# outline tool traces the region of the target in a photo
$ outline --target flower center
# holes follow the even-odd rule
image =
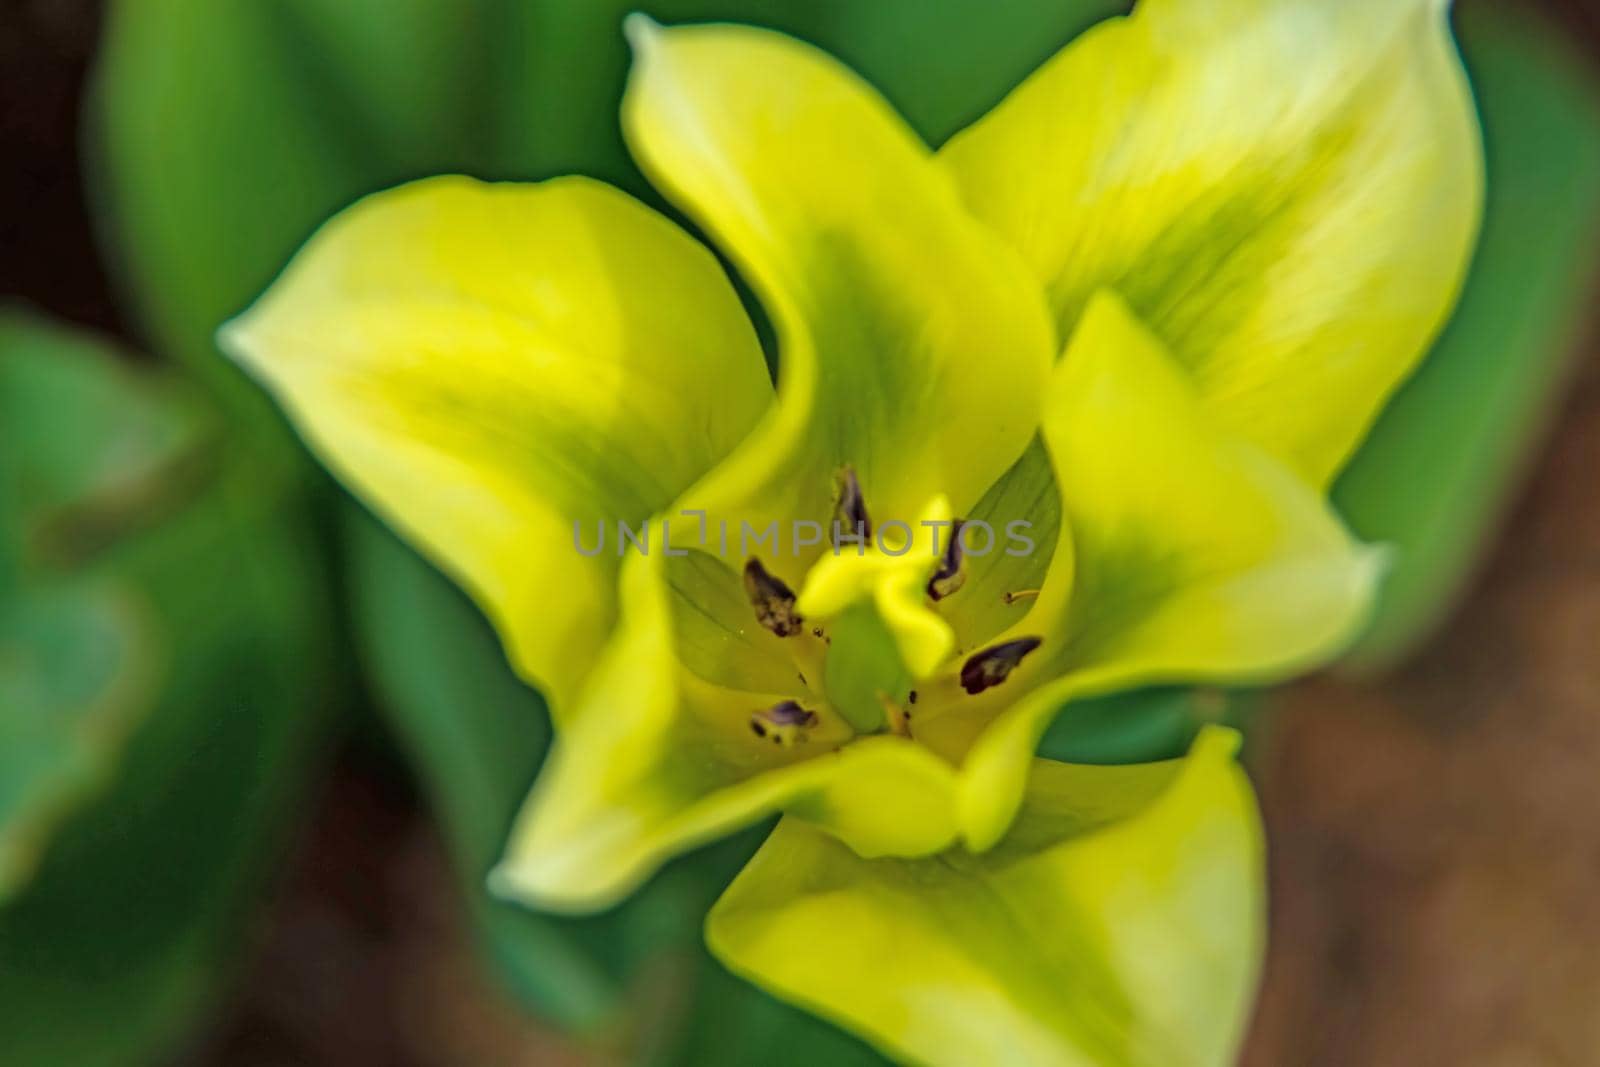
[[[809,688],[808,670],[828,694],[816,707],[827,705],[859,733],[887,733],[912,738],[912,712],[919,699],[895,653],[887,657],[895,666],[887,670],[882,647],[884,642],[862,634],[859,618],[830,622],[833,634],[801,617],[794,590],[753,555],[743,564],[743,587],[758,624],[778,637],[789,639],[801,682]],[[1027,656],[1040,647],[1043,639],[1029,636],[1001,641],[964,656],[960,653],[925,685],[937,694],[936,704],[981,694],[1004,683]],[[845,545],[869,545],[873,527],[861,486],[853,468],[846,466],[838,472],[830,545],[837,556]],[[948,542],[932,542],[937,555],[924,589],[929,610],[938,611],[968,584],[969,568],[962,536],[963,520],[947,522]],[[784,747],[802,743],[819,720],[818,711],[790,698],[751,714],[750,729],[755,737]],[[845,700],[834,689],[838,675],[870,678],[868,700]],[[1008,604],[1037,595],[1037,589],[996,593]],[[862,662],[878,665],[878,671],[857,669]]]

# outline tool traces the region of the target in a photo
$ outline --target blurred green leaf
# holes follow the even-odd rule
[[[356,144],[360,128],[341,132],[317,86],[297,68],[280,5],[245,2],[220,4],[201,0],[127,0],[109,5],[90,114],[91,155],[105,179],[97,185],[105,243],[157,351],[182,361],[226,399],[237,416],[272,423],[277,418],[265,396],[220,358],[211,339],[216,326],[265,285],[314,224],[367,187]]]
[[[57,816],[70,788],[81,807],[58,825],[47,848],[28,842],[34,877],[0,910],[0,1065],[89,1067],[153,1062],[169,1055],[199,1009],[222,992],[218,976],[244,945],[240,927],[267,874],[307,768],[327,677],[327,627],[310,549],[289,514],[298,507],[225,449],[207,447],[208,463],[195,466],[173,440],[198,440],[154,428],[185,425],[184,404],[166,381],[119,366],[96,344],[49,327],[12,320],[0,352],[0,403],[9,414],[33,413],[5,423],[7,497],[29,503],[6,513],[41,537],[0,609],[5,776],[55,749]],[[150,699],[137,722],[121,702],[143,685]],[[91,540],[70,533],[86,514],[96,516]],[[115,735],[131,727],[117,762]],[[61,750],[64,732],[84,751]],[[183,491],[157,484],[171,477]]]
[[[129,732],[149,709],[157,667],[148,624],[133,599],[108,584],[59,584],[23,590],[0,602],[0,904],[21,888],[33,873],[48,837],[58,822],[107,783]]]
[[[1246,731],[1261,705],[1261,691],[1169,686],[1143,689],[1069,703],[1052,723],[1039,748],[1039,755],[1063,762],[1085,764],[1130,764],[1176,759],[1186,755],[1202,727],[1215,723]]]
[[[0,902],[30,878],[50,833],[72,811],[106,786],[128,732],[150,709],[163,655],[137,594],[114,581],[74,574],[83,559],[178,505],[196,480],[195,458],[206,435],[203,417],[189,396],[166,382],[146,381],[110,360],[100,342],[15,308],[0,312],[0,537],[9,548],[9,576],[0,599]]]
[[[252,909],[306,775],[309,746],[319,715],[317,622],[306,617],[314,593],[300,573],[301,547],[272,521],[242,513],[220,493],[119,552],[116,569],[132,573],[151,599],[173,658],[161,701],[129,742],[115,787],[60,831],[28,889],[0,913],[0,1064],[83,1067],[151,1062],[178,1042],[194,1015],[221,994],[220,973],[244,948],[241,923]]]
[[[0,516],[16,569],[64,568],[89,556],[105,544],[152,521],[181,502],[202,478],[215,425],[189,392],[167,378],[145,375],[107,358],[105,344],[88,334],[66,330],[20,309],[0,309],[0,496],[6,501]]]
[[[543,757],[551,732],[541,699],[514,677],[490,628],[464,594],[367,515],[351,510],[352,592],[363,652],[381,705],[425,787],[465,885],[465,896],[493,955],[522,999],[553,1019],[573,1028],[594,1029],[611,1017],[620,993],[617,984],[560,922],[490,898],[484,886],[488,870],[498,860],[513,818]]]
[[[681,1043],[674,1047],[671,1062],[699,1067],[740,1067],[758,1063],[766,1067],[849,1067],[885,1064],[888,1060],[860,1040],[804,1010],[775,999],[728,972],[707,953],[696,990],[696,1010]]]
[[[277,39],[259,43],[313,90],[329,129],[353,141],[362,180],[390,179],[427,166],[480,166],[494,133],[483,103],[496,75],[492,55],[501,48],[501,0],[280,0],[270,4],[234,1],[229,7],[262,11],[275,20]]]
[[[1592,312],[1600,243],[1600,93],[1593,75],[1554,32],[1530,14],[1474,7],[1461,20],[1461,38],[1485,126],[1489,193],[1481,245],[1457,314],[1432,354],[1393,402],[1337,487],[1336,501],[1361,536],[1396,546],[1396,559],[1375,624],[1352,658],[1357,666],[1372,669],[1397,660],[1426,636],[1456,600],[1480,558],[1558,403],[1580,322]]]

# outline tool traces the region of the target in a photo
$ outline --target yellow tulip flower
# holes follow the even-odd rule
[[[636,59],[621,113],[628,143],[648,177],[729,257],[774,324],[780,365],[774,387],[752,324],[717,259],[678,226],[619,192],[583,177],[520,185],[436,177],[368,198],[326,224],[255,306],[223,330],[223,345],[277,395],[312,447],[345,483],[477,596],[524,677],[546,691],[559,736],[493,880],[497,891],[552,910],[591,910],[617,901],[676,853],[779,812],[784,819],[708,919],[711,948],[736,971],[855,1030],[894,1056],[928,1063],[1216,1064],[1233,1055],[1254,987],[1261,928],[1261,831],[1229,730],[1204,730],[1187,760],[1136,767],[1069,767],[1033,755],[1047,722],[1072,699],[1155,682],[1272,682],[1328,659],[1360,626],[1381,572],[1381,553],[1355,543],[1326,502],[1324,489],[1452,308],[1481,210],[1481,152],[1469,93],[1438,0],[1148,0],[1061,51],[991,113],[933,153],[866,83],[823,54],[782,35],[732,24],[670,28],[630,19]]]

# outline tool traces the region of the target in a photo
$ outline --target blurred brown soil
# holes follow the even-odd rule
[[[1592,1067],[1600,1062],[1600,359],[1589,359],[1556,434],[1479,584],[1444,631],[1406,668],[1371,685],[1321,681],[1296,690],[1268,733],[1259,774],[1271,845],[1272,907],[1270,960],[1247,1063],[1250,1067],[1459,1067]]]
[[[428,1067],[573,1067],[588,1062],[575,1047],[525,1014],[494,981],[472,932],[442,844],[408,788],[396,781],[392,768],[352,752],[326,789],[271,907],[256,924],[251,961],[233,1001],[178,1061],[178,1067]]]
[[[20,298],[76,322],[111,330],[119,321],[93,241],[89,217],[83,198],[78,124],[83,83],[92,54],[100,17],[99,0],[0,0],[0,302]]]

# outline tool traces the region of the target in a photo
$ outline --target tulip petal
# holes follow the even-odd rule
[[[1456,300],[1475,236],[1482,200],[1482,151],[1470,93],[1449,33],[1444,0],[1145,0],[1131,17],[1104,22],[1058,54],[986,117],[952,140],[940,155],[974,212],[1012,240],[1049,291],[1059,330],[1065,337],[1097,288],[1115,287],[1188,368],[1221,419],[1324,487],[1361,439],[1388,395],[1420,359]]]
[[[752,714],[793,694],[749,693],[708,684],[682,668],[661,556],[629,558],[622,574],[623,614],[619,629],[579,700],[578,713],[560,735],[513,832],[506,856],[493,875],[494,892],[552,910],[587,912],[620,900],[671,856],[784,809],[827,829],[864,855],[922,855],[948,847],[957,836],[955,770],[932,753],[904,738],[883,736],[851,740],[850,727],[819,702],[800,701],[818,715],[805,740],[791,745],[769,744],[751,733]]]
[[[576,550],[575,523],[586,546],[621,520],[637,528],[739,443],[772,401],[759,345],[732,288],[713,257],[672,224],[614,189],[581,178],[533,185],[492,185],[451,177],[425,180],[364,199],[319,230],[259,303],[223,330],[223,346],[276,393],[313,449],[351,488],[471,591],[495,622],[519,671],[548,690],[554,709],[563,715],[615,618],[615,541],[593,558]]]
[[[1000,838],[1020,802],[1022,778],[1045,726],[1067,700],[1139,685],[1169,682],[1272,682],[1297,673],[1342,648],[1368,617],[1384,554],[1356,543],[1320,495],[1280,462],[1222,430],[1176,362],[1115,296],[1103,292],[1089,305],[1048,390],[1043,430],[1062,495],[1064,550],[1075,554],[1072,574],[1052,575],[1029,613],[998,641],[1039,634],[1045,641],[1004,684],[950,710],[944,723],[923,721],[919,734],[944,752],[958,747],[937,732],[982,731],[966,757],[963,774],[963,820],[969,846],[981,850]]]
[[[957,851],[914,860],[863,859],[833,838],[786,818],[711,912],[706,932],[711,949],[731,969],[772,992],[837,1021],[896,1058],[937,1065],[996,1063],[1085,1067],[1221,1067],[1235,1056],[1254,991],[1263,940],[1262,835],[1249,783],[1232,759],[1238,735],[1216,727],[1202,733],[1186,761],[1131,767],[1080,767],[1039,761],[1024,811],[1004,844],[980,857]]]
[[[985,523],[993,537],[988,551],[965,553],[968,578],[960,590],[938,606],[955,633],[959,649],[978,650],[1024,617],[1032,605],[1032,593],[1048,583],[1053,588],[1070,589],[1072,560],[1071,539],[1062,539],[1059,491],[1043,439],[1037,437],[1025,453],[964,518],[970,524]]]
[[[726,250],[753,286],[777,328],[780,352],[779,406],[738,455],[695,493],[695,503],[730,521],[830,520],[834,474],[847,464],[856,470],[871,517],[912,522],[926,502],[942,492],[957,511],[973,504],[1025,449],[1036,425],[1038,394],[1056,346],[1041,292],[1013,251],[969,216],[929,151],[871,88],[824,54],[779,33],[725,25],[662,29],[640,16],[628,22],[636,58],[623,106],[625,137],[644,170]]]
[[[714,685],[738,690],[801,695],[807,682],[799,675],[788,641],[762,627],[739,576],[719,557],[692,549],[683,557],[663,557],[664,577],[671,590],[672,625],[679,662],[693,674]]]

